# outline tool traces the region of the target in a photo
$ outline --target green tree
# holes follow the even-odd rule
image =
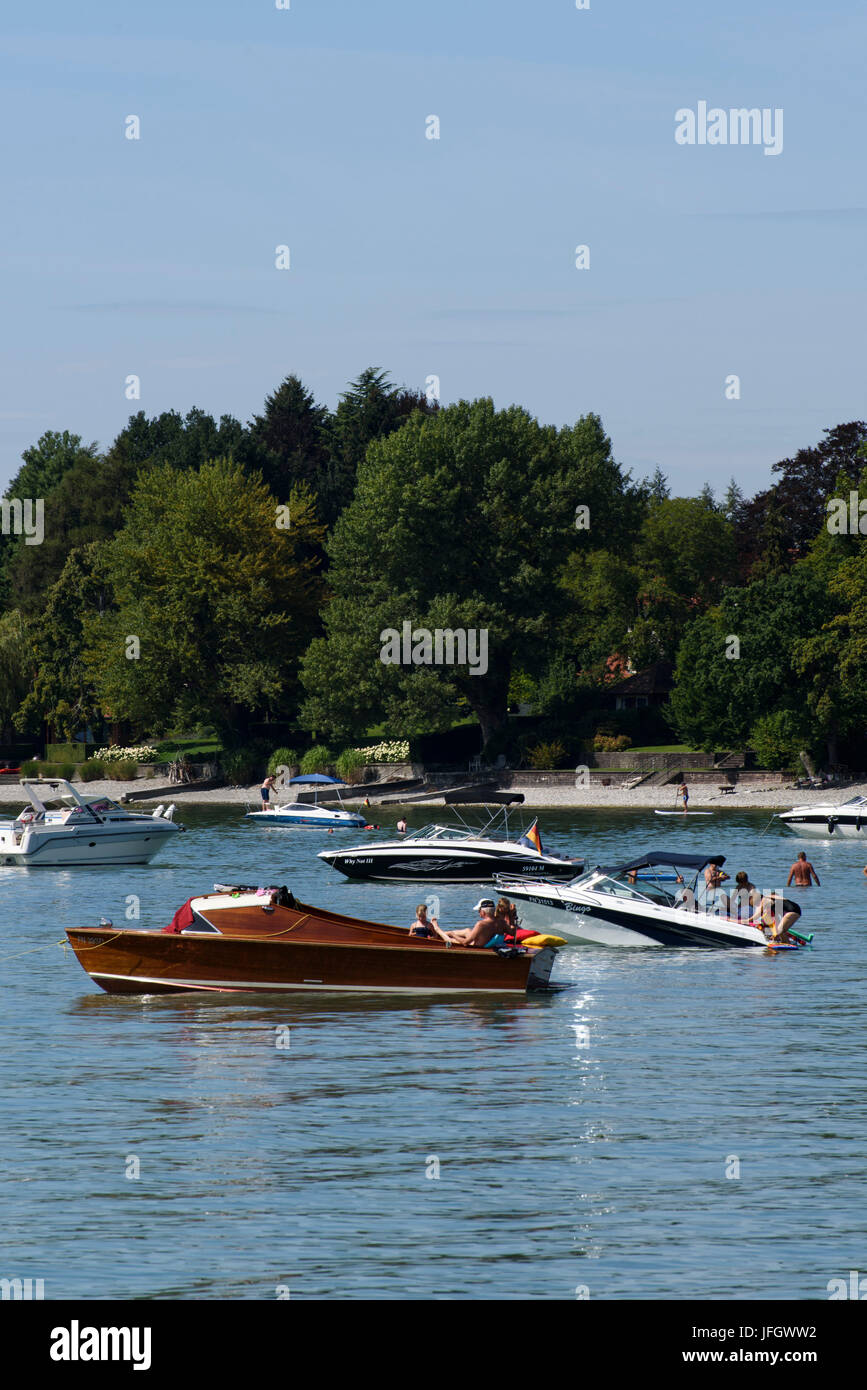
[[[86,669],[83,653],[83,624],[88,614],[100,614],[108,601],[104,583],[95,572],[99,547],[92,543],[70,553],[59,579],[47,592],[43,612],[30,621],[29,636],[35,669],[31,685],[15,715],[16,726],[22,731],[37,732],[43,723],[47,724],[50,742],[55,730],[63,740],[69,740],[89,725],[102,722],[101,712]]]
[[[674,659],[681,636],[689,620],[716,601],[726,584],[734,583],[738,575],[733,530],[722,512],[705,500],[690,498],[666,498],[651,506],[643,523],[635,558],[642,578],[637,600],[638,614],[632,628],[628,646],[634,662],[640,666],[658,659]]]
[[[289,375],[266,400],[263,414],[254,418],[249,427],[248,443],[240,456],[246,467],[259,467],[266,484],[278,499],[288,497],[293,487],[300,483],[306,484],[322,504],[329,499],[330,417],[327,408],[317,405],[312,395],[296,375]]]
[[[0,728],[5,732],[12,723],[13,717],[26,694],[35,674],[36,663],[26,623],[18,610],[12,610],[0,616]]]
[[[185,472],[168,465],[147,470],[139,478],[121,530],[103,549],[100,568],[113,594],[114,607],[85,621],[86,654],[93,683],[107,717],[165,728],[173,719],[211,723],[225,736],[243,738],[253,715],[266,710],[286,715],[291,709],[296,689],[298,662],[315,629],[323,590],[313,549],[321,543],[323,529],[316,519],[308,490],[298,488],[289,496],[289,526],[260,478],[246,476],[239,465],[220,458]]]
[[[558,577],[571,551],[587,543],[587,533],[575,529],[575,507],[590,500],[591,526],[604,523],[591,512],[614,486],[609,444],[593,416],[565,431],[544,427],[518,406],[497,412],[489,399],[451,405],[430,418],[416,412],[399,431],[371,444],[359,470],[355,498],[341,516],[330,544],[332,599],[325,616],[326,637],[313,643],[303,669],[308,698],[301,715],[307,727],[343,738],[384,717],[396,734],[441,726],[462,696],[480,721],[485,742],[504,724],[512,665],[531,671],[547,664],[551,631],[566,612],[567,598]],[[472,676],[467,666],[382,664],[380,634],[387,629],[401,630],[405,621],[414,629],[476,629],[488,633],[487,672]]]
[[[803,564],[787,575],[755,581],[743,588],[727,590],[719,604],[687,626],[677,654],[675,678],[668,714],[679,734],[688,742],[707,751],[750,746],[753,729],[770,715],[785,712],[787,736],[810,747],[827,736],[827,724],[807,709],[807,682],[798,670],[797,652],[805,630],[820,631],[824,620],[834,611],[824,582],[814,570]]]

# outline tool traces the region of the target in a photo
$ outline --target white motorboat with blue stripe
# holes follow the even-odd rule
[[[554,933],[571,942],[621,947],[766,947],[764,932],[746,922],[751,912],[748,903],[729,899],[724,891],[706,889],[703,871],[709,864],[723,865],[725,856],[699,856],[666,851],[649,853],[613,868],[597,867],[565,884],[534,882],[499,873],[495,880],[502,892],[517,904],[521,926],[543,933]]]
[[[368,823],[367,819],[359,813],[318,805],[318,792],[324,788],[336,792],[339,802],[339,789],[348,785],[341,780],[322,774],[302,774],[287,780],[289,786],[311,786],[315,794],[313,803],[296,801],[258,811],[248,810],[245,819],[264,826],[297,826],[309,828],[339,829],[364,828]]]

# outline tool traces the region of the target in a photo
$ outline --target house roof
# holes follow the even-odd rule
[[[607,687],[607,693],[633,696],[637,695],[668,694],[673,687],[673,664],[666,661],[658,661],[621,681]]]

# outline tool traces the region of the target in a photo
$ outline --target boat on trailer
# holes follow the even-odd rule
[[[393,840],[375,841],[345,849],[320,851],[318,857],[335,869],[352,879],[399,881],[489,882],[498,873],[505,872],[534,879],[571,879],[584,867],[583,859],[546,852],[542,849],[535,822],[516,837],[509,834],[508,807],[496,807],[482,828],[473,828],[457,813],[459,825],[431,824]]]
[[[117,929],[110,923],[67,930],[67,937],[80,963],[94,982],[109,993],[146,994],[181,992],[315,992],[346,991],[402,994],[520,993],[558,988],[549,984],[556,951],[551,945],[470,947],[446,944],[442,939],[409,936],[409,928],[370,922],[299,902],[287,888],[258,888],[215,885],[215,892],[189,899],[164,930]]]
[[[0,864],[30,867],[60,867],[146,864],[184,827],[173,822],[174,804],[167,809],[160,805],[152,814],[131,812],[104,795],[82,795],[65,779],[22,779],[20,784],[31,803],[13,819],[0,820]]]
[[[520,881],[501,874],[495,880],[503,893],[518,904],[521,926],[541,932],[555,932],[568,942],[623,947],[679,947],[780,948],[781,943],[768,940],[761,929],[748,923],[751,910],[745,894],[742,902],[719,889],[707,889],[702,874],[708,864],[724,865],[725,855],[699,856],[670,851],[650,852],[627,863],[611,868],[597,867],[566,884]],[[809,945],[813,937],[790,928],[786,935],[794,947]]]

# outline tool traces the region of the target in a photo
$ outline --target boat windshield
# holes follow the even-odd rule
[[[864,805],[867,801],[867,797],[862,795],[858,795],[842,803],[843,806],[849,806]]]

